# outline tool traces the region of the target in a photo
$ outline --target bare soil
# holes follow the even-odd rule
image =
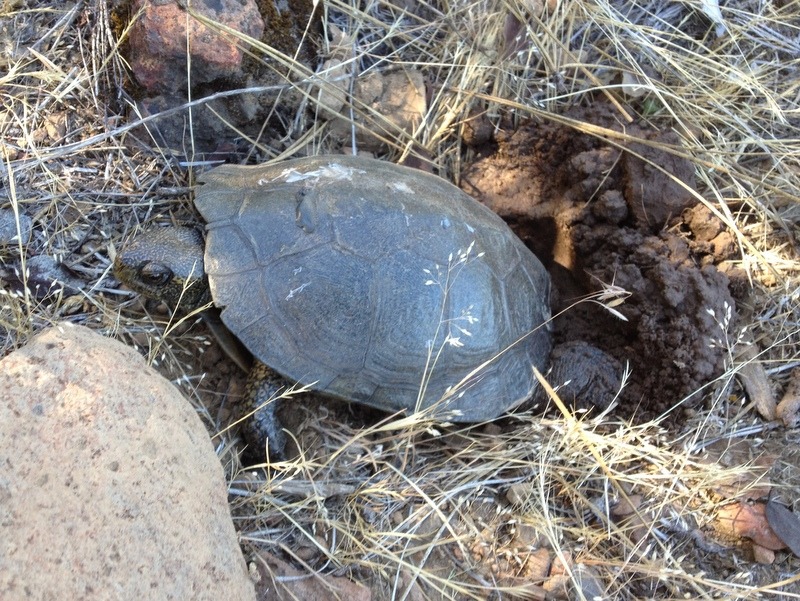
[[[502,215],[549,269],[554,286],[553,308],[557,342],[583,340],[592,343],[632,369],[630,381],[621,394],[620,415],[646,420],[669,410],[681,398],[690,406],[700,401],[703,386],[722,372],[730,326],[735,316],[735,304],[729,289],[729,278],[718,268],[737,255],[733,240],[720,223],[693,195],[694,165],[652,146],[612,144],[557,123],[529,123],[513,131],[500,131],[488,140],[473,140],[475,159],[462,171],[461,187]],[[602,102],[572,112],[566,116],[622,133],[612,107]],[[620,287],[631,294],[617,309],[625,321],[598,303],[576,301],[612,286]],[[680,145],[677,136],[642,125],[627,126],[626,131],[656,144]],[[707,244],[710,230],[714,230],[713,244]]]

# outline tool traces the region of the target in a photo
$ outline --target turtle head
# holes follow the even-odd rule
[[[167,227],[148,230],[135,237],[118,253],[114,263],[114,271],[117,278],[129,288],[150,298],[161,300],[174,307],[180,303],[182,308],[192,310],[205,304],[211,300],[203,263],[204,244],[202,236],[197,229],[186,227]]]

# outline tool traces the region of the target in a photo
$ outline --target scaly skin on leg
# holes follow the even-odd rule
[[[243,433],[247,446],[247,456],[261,463],[267,459],[264,452],[268,450],[270,460],[282,459],[286,443],[286,436],[277,415],[280,394],[289,387],[285,379],[261,362],[256,362],[250,371],[243,401],[242,414],[247,415],[255,411],[253,415],[243,422]]]
[[[548,378],[549,383],[554,386],[562,385],[558,392],[562,400],[569,404],[580,404],[580,402],[602,409],[609,406],[619,391],[621,385],[623,369],[622,365],[609,354],[590,344],[580,341],[557,344],[551,353],[552,369]],[[570,384],[564,385],[568,380]]]

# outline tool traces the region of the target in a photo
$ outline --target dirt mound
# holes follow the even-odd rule
[[[694,169],[691,163],[663,149],[665,145],[679,147],[678,136],[633,125],[624,131],[646,143],[613,144],[561,124],[530,123],[509,134],[502,132],[476,148],[478,158],[462,173],[462,188],[500,213],[549,268],[555,286],[554,314],[582,297],[612,284],[632,293],[617,309],[628,321],[623,321],[596,303],[585,303],[571,308],[555,322],[557,342],[583,340],[593,343],[633,369],[630,383],[623,392],[622,413],[653,416],[691,394],[690,404],[702,397],[695,393],[722,371],[728,330],[735,308],[726,277],[714,264],[730,258],[735,249],[729,234],[693,196]],[[570,117],[622,132],[610,109],[595,109],[575,111]]]

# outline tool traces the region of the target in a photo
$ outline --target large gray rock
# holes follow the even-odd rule
[[[131,349],[79,327],[65,325],[48,330],[0,362],[0,599],[221,599],[248,600],[256,598],[229,514],[223,471],[200,419],[186,400]]]

